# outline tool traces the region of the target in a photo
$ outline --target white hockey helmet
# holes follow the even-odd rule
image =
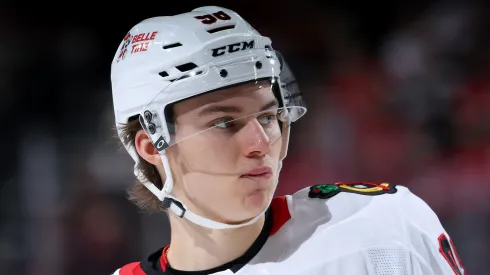
[[[143,128],[151,139],[161,155],[165,170],[166,178],[161,190],[145,178],[135,164],[135,175],[152,193],[162,201],[164,207],[168,208],[179,216],[205,227],[219,229],[241,227],[255,222],[263,213],[251,220],[244,223],[231,225],[217,222],[198,215],[189,210],[179,199],[171,195],[173,184],[172,176],[165,149],[179,142],[173,134],[173,121],[166,116],[169,105],[202,94],[239,84],[268,80],[273,88],[280,105],[278,111],[282,127],[281,136],[284,141],[280,161],[286,156],[289,134],[289,124],[304,115],[306,108],[294,77],[281,55],[272,49],[270,38],[261,35],[233,10],[211,6],[198,8],[190,12],[173,16],[155,17],[144,20],[133,27],[123,39],[112,62],[111,75],[113,100],[116,123],[118,127],[127,123],[133,119],[139,119]],[[138,160],[136,149],[130,146],[125,147],[137,164]]]

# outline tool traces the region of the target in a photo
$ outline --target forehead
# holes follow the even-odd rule
[[[255,82],[243,84],[215,91],[207,93],[185,100],[174,105],[174,112],[182,114],[186,112],[197,111],[203,107],[215,104],[224,104],[222,105],[231,104],[241,106],[246,109],[248,104],[251,108],[255,105],[258,106],[271,100],[274,99],[274,94],[272,90],[272,86],[269,81],[265,80],[266,81]]]

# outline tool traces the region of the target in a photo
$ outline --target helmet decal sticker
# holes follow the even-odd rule
[[[158,32],[157,30],[152,32],[146,32],[137,34],[133,36],[130,32],[124,37],[121,48],[118,55],[117,62],[123,60],[127,57],[128,53],[131,54],[139,52],[147,51],[150,44],[150,41],[154,40]]]

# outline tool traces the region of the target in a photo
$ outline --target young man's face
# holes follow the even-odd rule
[[[174,104],[175,138],[178,143],[168,149],[168,155],[175,183],[174,192],[191,210],[214,220],[229,223],[236,223],[252,218],[265,209],[275,189],[278,166],[282,143],[280,125],[276,117],[277,113],[278,103],[268,82],[260,82],[238,86],[206,94]]]

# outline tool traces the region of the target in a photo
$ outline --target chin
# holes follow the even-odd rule
[[[258,190],[253,192],[249,194],[242,200],[242,204],[240,206],[236,205],[240,208],[235,208],[236,210],[231,213],[229,217],[225,223],[236,224],[242,223],[252,219],[257,216],[267,208],[269,203],[270,193],[266,190]]]
[[[267,207],[270,200],[270,194],[269,190],[265,189],[260,189],[248,194],[244,201],[244,210],[251,216],[250,218],[254,217],[260,213]]]

